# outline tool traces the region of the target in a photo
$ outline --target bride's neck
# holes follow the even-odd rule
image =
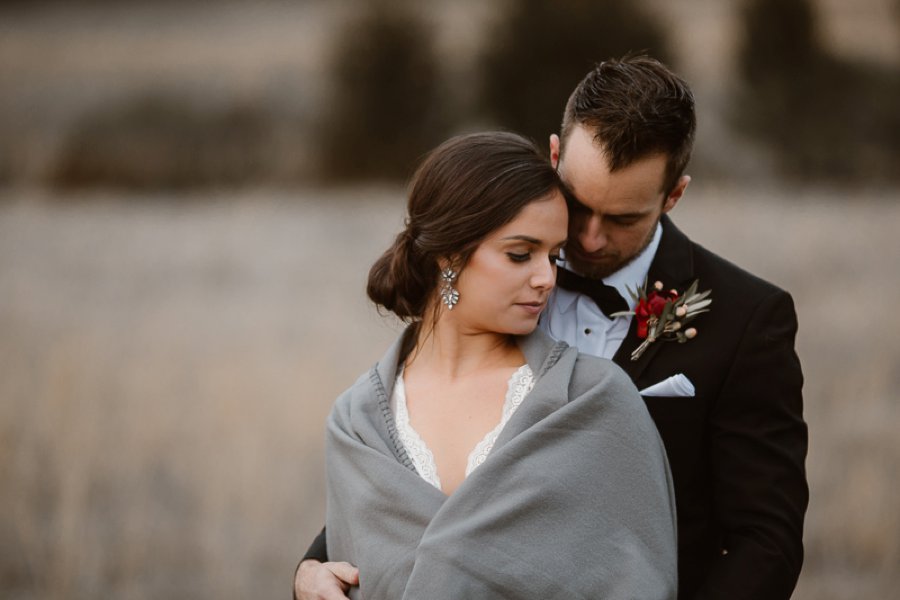
[[[406,367],[431,371],[449,379],[454,379],[487,369],[521,366],[524,358],[513,336],[491,332],[466,332],[448,324],[437,322],[432,330],[420,330],[416,346],[407,358]]]

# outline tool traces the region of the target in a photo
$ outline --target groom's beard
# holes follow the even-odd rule
[[[620,251],[606,249],[593,253],[587,253],[582,249],[575,236],[571,236],[566,248],[565,257],[566,263],[575,271],[591,279],[603,279],[622,269],[633,261],[653,240],[659,220],[658,218],[649,229],[646,237],[642,242],[639,248],[628,256],[623,257]]]

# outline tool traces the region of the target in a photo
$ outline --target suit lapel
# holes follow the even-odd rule
[[[663,234],[648,273],[648,285],[660,280],[667,289],[675,288],[681,291],[691,283],[694,271],[690,240],[678,229],[667,215],[662,215],[661,220]],[[653,359],[659,350],[666,343],[659,341],[649,345],[638,360],[632,361],[630,357],[633,351],[640,345],[641,341],[636,334],[637,320],[632,318],[628,333],[612,359],[627,372],[633,381],[637,381],[640,376]]]

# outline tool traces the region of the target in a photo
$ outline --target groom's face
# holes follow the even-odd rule
[[[690,178],[683,177],[672,192],[667,193],[662,190],[666,166],[666,155],[658,154],[640,159],[614,172],[610,171],[603,150],[594,140],[590,130],[582,126],[575,126],[569,134],[563,154],[559,154],[559,140],[554,135],[551,141],[551,157],[571,193],[569,199],[569,239],[566,249],[566,259],[574,269],[589,277],[603,278],[619,270],[633,260],[651,241],[660,216],[675,206]]]

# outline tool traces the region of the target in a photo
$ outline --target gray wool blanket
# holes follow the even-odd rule
[[[676,595],[676,538],[673,488],[662,444],[635,386],[613,362],[578,354],[576,350],[538,331],[518,341],[536,377],[534,388],[506,425],[486,461],[448,497],[419,477],[397,436],[389,401],[399,359],[400,339],[375,367],[338,398],[328,419],[326,450],[327,492],[326,530],[329,559],[358,565],[361,585],[351,591],[351,597],[367,600],[504,599],[541,600],[564,599],[673,599]]]

